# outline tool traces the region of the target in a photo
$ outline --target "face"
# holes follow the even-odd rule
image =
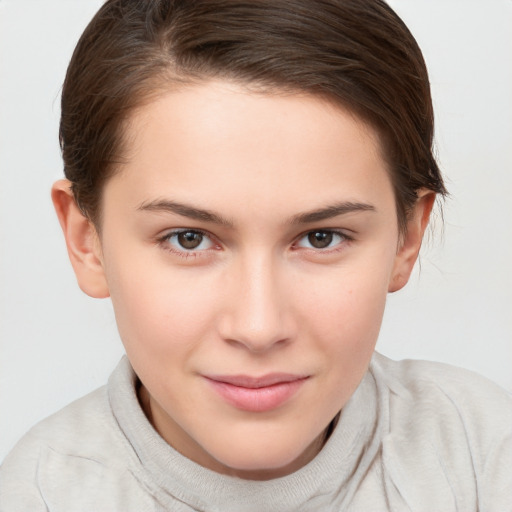
[[[313,96],[257,94],[232,84],[212,81],[167,94],[136,112],[128,128],[129,151],[126,164],[106,183],[102,201],[103,215],[98,258],[113,305],[120,333],[130,360],[143,385],[141,399],[152,424],[174,448],[201,465],[220,472],[255,479],[277,477],[294,471],[309,461],[321,447],[325,429],[354,392],[367,369],[377,339],[387,294],[399,266],[398,231],[393,191],[375,132],[351,114]]]

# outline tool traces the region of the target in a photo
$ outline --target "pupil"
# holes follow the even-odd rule
[[[183,232],[178,234],[178,241],[180,245],[184,248],[188,249],[192,249],[196,248],[201,244],[203,236],[202,234],[195,232]]]
[[[333,238],[333,234],[329,232],[321,231],[312,232],[308,235],[308,239],[310,243],[313,247],[321,249],[327,247],[331,244]]]

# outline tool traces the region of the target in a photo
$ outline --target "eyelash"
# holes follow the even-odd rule
[[[293,251],[301,249],[312,251],[318,254],[322,253],[327,254],[334,253],[344,249],[346,244],[348,244],[355,239],[343,231],[332,229],[316,229],[306,231],[297,237],[292,247]],[[208,239],[213,246],[214,250],[218,250],[221,246],[215,243],[214,238],[210,233],[200,229],[188,229],[184,228],[169,232],[157,239],[158,244],[162,246],[167,251],[186,259],[192,257],[197,257],[203,255],[207,251],[213,250],[210,248],[197,250],[192,249],[188,250],[185,248],[180,249],[174,248],[170,245],[170,241],[181,234],[188,233],[198,234]],[[297,247],[298,242],[313,233],[326,233],[340,237],[341,241],[333,247],[319,248],[309,247]]]
[[[170,241],[181,234],[190,233],[198,234],[209,240],[216,250],[220,246],[213,241],[213,236],[207,232],[200,229],[188,229],[184,228],[182,229],[178,229],[167,233],[163,236],[157,239],[158,244],[162,246],[166,250],[183,258],[198,257],[202,253],[211,250],[211,248],[198,250],[188,250],[185,248],[180,249],[174,248],[170,245]]]
[[[320,233],[329,234],[340,237],[340,242],[336,244],[332,247],[321,248],[307,247],[300,247],[306,250],[313,251],[317,254],[329,254],[337,252],[346,248],[344,247],[355,239],[346,233],[347,232],[334,229],[313,229],[306,232],[298,236],[294,245],[294,250],[299,250],[295,246],[303,239],[307,237],[311,234],[315,234]]]

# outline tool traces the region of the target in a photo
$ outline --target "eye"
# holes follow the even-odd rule
[[[330,230],[315,230],[307,233],[300,238],[297,243],[297,246],[312,249],[327,249],[336,247],[344,241],[348,239],[348,237],[338,232]]]
[[[170,245],[173,250],[181,252],[192,252],[210,249],[215,245],[205,232],[196,230],[184,229],[182,230],[174,231],[165,235],[161,240],[162,244],[165,242]]]

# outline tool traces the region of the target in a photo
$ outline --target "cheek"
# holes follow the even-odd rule
[[[132,254],[130,260],[116,259],[115,269],[109,273],[109,288],[120,335],[127,350],[165,358],[172,354],[176,356],[181,352],[191,351],[198,342],[206,336],[211,324],[211,319],[214,314],[215,294],[215,287],[205,279],[191,273],[174,271],[170,265],[154,263],[148,265],[147,255],[138,259]]]
[[[348,281],[345,289],[336,288],[331,295],[331,300],[316,300],[309,305],[309,309],[315,312],[315,320],[311,323],[316,332],[313,335],[315,340],[324,345],[324,351],[331,354],[334,360],[347,362],[352,365],[357,361],[364,361],[369,359],[376,343],[381,324],[385,306],[386,296],[386,290],[373,283],[365,286],[352,287]]]
[[[316,329],[322,331],[323,335],[316,338],[323,340],[338,340],[337,346],[341,348],[346,344],[357,346],[367,341],[376,339],[381,323],[385,306],[391,263],[386,262],[379,266],[372,267],[364,264],[356,267],[342,268],[335,272],[331,272],[315,282],[311,281],[309,288],[309,293],[303,293],[301,297],[301,311],[310,318],[310,323]]]
[[[330,319],[325,319],[324,326],[330,325],[329,332],[319,333],[317,339],[324,339],[323,353],[328,355],[327,370],[322,374],[323,402],[328,415],[333,415],[338,411],[343,408],[356,389],[367,370],[376,345],[384,311],[386,295],[375,287],[369,286],[356,289],[350,289],[340,294],[339,301],[329,309],[325,309],[325,314],[329,315]]]
[[[380,329],[385,307],[389,274],[393,259],[392,255],[387,258],[383,258],[380,265],[373,266],[365,264],[342,268],[321,280],[317,281],[311,293],[302,295],[301,306],[304,327],[309,330],[308,336],[317,351],[322,353],[328,370],[324,375],[329,381],[327,388],[333,390],[335,397],[341,388],[345,391],[345,399],[355,389],[367,368],[375,347]]]

